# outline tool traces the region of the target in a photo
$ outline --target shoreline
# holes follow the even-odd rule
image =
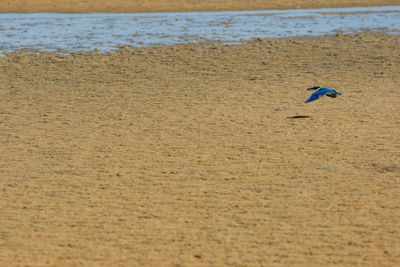
[[[106,51],[101,51],[96,48],[89,50],[68,50],[58,49],[53,51],[37,49],[27,48],[16,49],[12,51],[5,51],[0,54],[0,58],[5,57],[12,57],[20,55],[55,56],[80,56],[109,55],[125,53],[128,51],[132,51],[146,49],[168,48],[179,47],[195,47],[199,48],[212,47],[237,46],[246,45],[256,42],[264,42],[272,40],[283,40],[296,42],[296,40],[319,40],[330,39],[338,37],[343,37],[367,35],[389,35],[400,36],[400,33],[395,33],[384,30],[380,30],[378,31],[366,31],[351,33],[333,32],[315,36],[308,35],[288,37],[273,37],[261,38],[257,37],[247,40],[243,40],[233,43],[224,43],[226,42],[208,40],[200,42],[194,43],[159,44],[144,46],[137,46],[129,44],[119,46],[114,49]]]
[[[282,38],[335,35],[341,35],[349,33],[376,32],[388,32],[397,33],[396,29],[392,28],[400,11],[397,7],[382,7],[346,8],[339,9],[301,10],[281,11],[239,11],[233,12],[203,13],[147,14],[125,14],[121,13],[109,14],[105,13],[84,15],[55,13],[39,15],[35,13],[23,14],[5,14],[1,16],[3,20],[8,20],[8,26],[3,29],[3,35],[7,38],[1,44],[3,50],[9,52],[17,50],[34,51],[57,51],[61,53],[69,53],[73,51],[95,51],[106,52],[116,50],[121,47],[131,47],[161,46],[180,43],[184,44],[207,43],[230,44],[245,42],[254,38]],[[69,34],[78,30],[82,31],[78,36]],[[37,30],[36,35],[31,34],[37,29],[42,29],[44,25],[47,31]],[[330,14],[336,14],[336,19],[332,22]],[[246,30],[241,25],[251,25],[250,29]],[[118,30],[107,31],[108,26]],[[31,42],[28,38],[33,38],[36,42]]]
[[[0,13],[74,13],[133,13],[156,12],[177,12],[200,11],[219,11],[262,10],[296,9],[327,8],[351,7],[372,6],[389,6],[400,5],[400,0],[371,0],[363,2],[355,2],[351,0],[338,0],[328,3],[322,0],[318,1],[304,0],[290,0],[283,2],[275,2],[251,0],[237,1],[233,0],[217,1],[205,0],[200,2],[194,3],[196,1],[182,0],[152,0],[148,1],[132,0],[124,0],[114,1],[100,0],[93,3],[81,0],[60,0],[56,1],[46,0],[40,0],[36,1],[28,0],[22,0],[20,1],[8,1],[0,4]]]

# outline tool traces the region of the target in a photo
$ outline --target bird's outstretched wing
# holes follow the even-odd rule
[[[305,102],[306,103],[311,102],[320,98],[321,97],[322,97],[318,92],[314,92]]]

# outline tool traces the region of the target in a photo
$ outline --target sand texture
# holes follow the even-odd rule
[[[269,0],[200,0],[123,0],[61,0],[5,0],[0,2],[0,12],[129,12],[190,11],[208,11],[231,10],[252,10],[275,9],[315,8],[338,7],[371,6],[394,5],[400,5],[400,0],[370,0],[366,1],[354,0],[292,0],[273,1]]]
[[[148,48],[124,48],[114,53],[102,54],[80,52],[67,55],[13,53],[0,58],[0,266],[192,266],[217,266],[288,265],[395,266],[400,263],[400,56],[400,36],[380,32],[312,38],[254,40],[238,45],[182,45]],[[344,94],[335,99],[326,97],[308,104],[303,103],[311,93],[305,89],[314,85],[328,86]]]

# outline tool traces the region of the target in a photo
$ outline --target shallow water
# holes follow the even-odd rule
[[[274,38],[304,36],[310,35],[315,36],[334,33],[339,30],[344,33],[357,32],[368,30],[383,30],[394,33],[400,32],[400,6],[318,9],[253,11],[207,12],[117,14],[110,13],[72,14],[38,13],[25,14],[5,13],[0,15],[0,53],[21,49],[31,49],[49,51],[71,51],[92,50],[96,49],[101,52],[110,51],[124,45],[142,46],[165,45],[183,43],[196,43],[206,41],[226,43],[236,43],[254,38]]]

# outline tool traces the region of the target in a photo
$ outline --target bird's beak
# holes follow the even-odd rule
[[[313,88],[310,88],[306,89],[310,91],[311,90],[315,90],[315,88],[311,87]]]

